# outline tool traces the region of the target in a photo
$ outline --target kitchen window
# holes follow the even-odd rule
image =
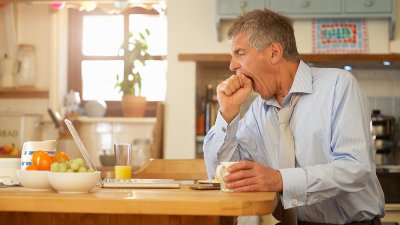
[[[68,88],[79,92],[83,103],[90,100],[102,100],[106,101],[108,107],[106,116],[122,116],[120,100],[121,102],[122,94],[115,87],[118,73],[122,77],[124,68],[123,53],[121,49],[125,36],[130,32],[136,35],[146,29],[150,30],[150,37],[148,38],[149,52],[154,58],[146,62],[146,72],[142,78],[142,95],[146,96],[148,102],[147,115],[155,115],[155,108],[156,102],[165,100],[166,88],[166,70],[167,64],[165,59],[167,51],[166,46],[167,35],[166,22],[166,17],[153,9],[149,10],[139,7],[136,7],[125,10],[122,14],[108,14],[98,10],[86,12],[71,9],[69,12],[69,43],[68,74]]]

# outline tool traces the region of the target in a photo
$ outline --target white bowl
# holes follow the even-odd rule
[[[57,192],[62,193],[87,193],[91,191],[100,181],[101,177],[100,175],[100,171],[96,171],[92,172],[84,172],[80,173],[80,172],[76,173],[72,172],[48,172],[48,179],[51,185]]]
[[[18,177],[20,183],[25,189],[35,191],[45,191],[52,190],[52,188],[49,182],[48,177],[48,171],[32,170],[17,170]]]

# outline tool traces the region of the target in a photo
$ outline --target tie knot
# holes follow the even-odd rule
[[[288,124],[290,120],[294,107],[295,106],[289,106],[285,108],[281,108],[278,113],[279,123],[280,124]]]
[[[299,97],[299,95],[293,94],[292,93],[290,105],[284,108],[281,108],[278,112],[279,124],[289,124],[290,119],[293,112],[294,108],[298,101]]]

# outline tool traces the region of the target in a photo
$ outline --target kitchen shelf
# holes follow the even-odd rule
[[[126,123],[145,124],[153,124],[156,122],[156,118],[154,117],[136,117],[138,118],[132,117],[92,117],[80,116],[82,117],[78,117],[77,120],[83,123]]]
[[[380,62],[384,61],[395,62],[400,62],[400,54],[301,54],[301,58],[305,61],[310,62]],[[230,62],[231,58],[230,54],[195,54],[186,53],[180,54],[178,56],[179,61],[186,61],[207,62]]]
[[[400,54],[300,54],[303,61],[314,64],[314,66],[319,67],[331,67],[342,68],[346,65],[352,66],[354,68],[387,69],[400,69]],[[193,61],[200,65],[208,67],[224,68],[228,68],[231,57],[229,54],[195,54],[186,53],[177,55],[180,61]],[[382,62],[390,62],[391,66],[385,66]]]
[[[30,98],[48,98],[49,96],[49,91],[47,90],[43,90],[32,88],[0,88],[0,99],[3,98],[25,98],[23,99]]]

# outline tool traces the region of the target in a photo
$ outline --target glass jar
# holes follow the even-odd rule
[[[15,78],[15,82],[17,87],[32,86],[34,86],[36,81],[36,59],[35,50],[33,45],[22,44],[18,46],[17,60],[18,66],[18,70]]]
[[[150,160],[151,157],[150,146],[151,148],[150,143],[151,144],[149,139],[141,138],[137,139],[136,139],[132,142],[133,160],[133,164],[134,170],[137,170],[138,169]]]

